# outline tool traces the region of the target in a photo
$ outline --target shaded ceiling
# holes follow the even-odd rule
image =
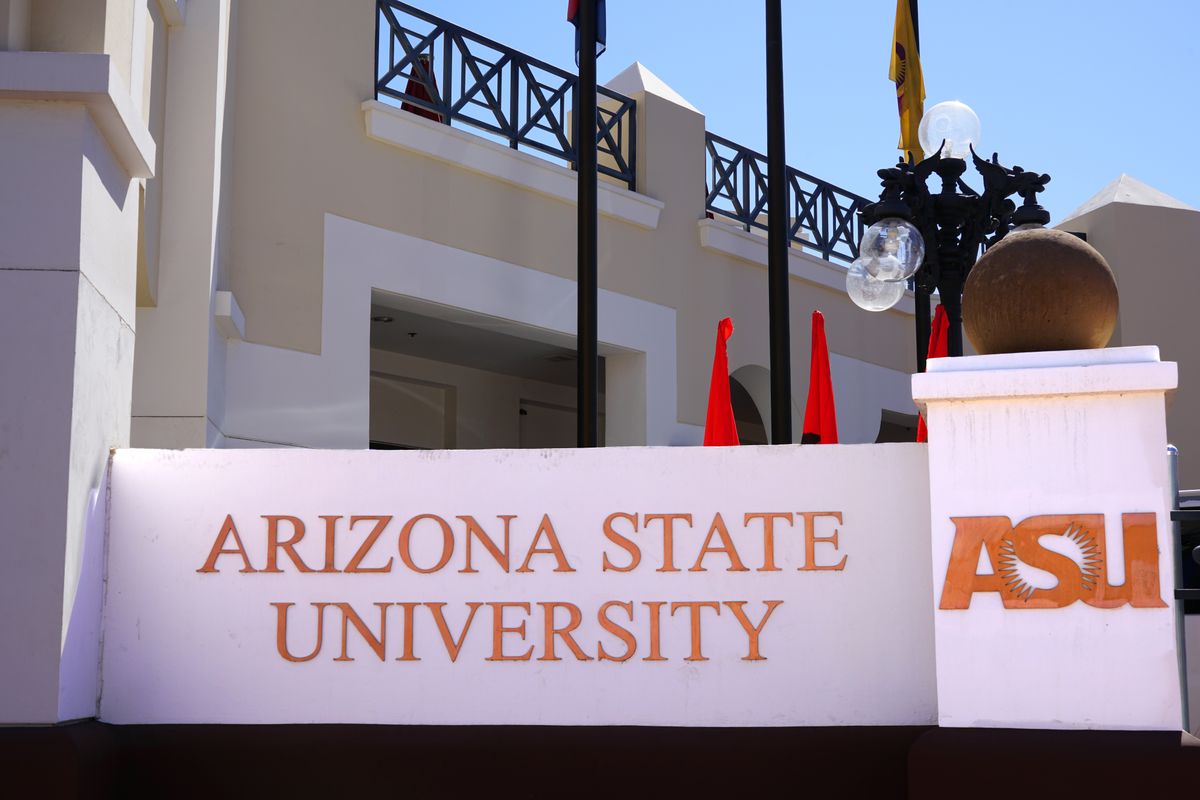
[[[576,355],[572,337],[536,332],[541,338],[559,338],[563,345],[510,334],[514,323],[454,310],[454,321],[400,307],[411,303],[389,302],[388,296],[378,295],[373,297],[371,317],[392,317],[392,322],[371,322],[371,348],[519,377],[573,387],[576,379]]]

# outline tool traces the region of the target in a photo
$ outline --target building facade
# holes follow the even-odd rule
[[[185,202],[217,210],[211,253],[200,252],[213,292],[198,280],[196,263],[160,261],[152,304],[141,308],[141,329],[152,342],[135,367],[132,440],[136,446],[280,446],[365,447],[369,441],[416,447],[506,447],[573,443],[574,189],[570,168],[532,147],[509,148],[471,120],[496,118],[470,103],[452,127],[409,112],[375,89],[378,74],[363,65],[377,34],[374,2],[352,6],[314,3],[304,14],[286,14],[269,3],[239,6],[229,37],[229,79],[180,96],[205,97],[206,122],[178,131],[220,130],[220,154],[197,187],[178,187]],[[707,146],[704,116],[640,65],[633,65],[608,86],[637,104],[623,122],[624,148],[636,148],[632,189],[612,179],[602,184],[600,337],[605,363],[605,436],[608,444],[695,444],[701,437],[716,321],[731,315],[737,328],[730,346],[731,371],[767,421],[765,239],[722,215],[705,215]],[[912,416],[906,366],[913,361],[910,308],[867,318],[845,298],[842,266],[798,246],[792,256],[793,352],[797,353],[794,415],[800,417],[807,382],[808,312],[820,308],[828,318],[844,441],[875,441],[883,409]],[[564,102],[518,112],[564,136],[569,128],[569,93]],[[214,338],[214,291],[240,312],[232,338]],[[456,72],[472,56],[495,62],[496,54],[475,39],[451,51]],[[455,75],[448,98],[486,101]],[[414,44],[431,23],[406,16]],[[561,77],[543,70],[534,77],[548,87]],[[194,209],[178,208],[183,225],[195,224]],[[427,45],[440,59],[447,33]],[[310,55],[297,64],[287,53],[298,46]],[[415,69],[401,65],[401,83],[410,80]],[[179,359],[182,347],[197,358]]]
[[[42,721],[86,716],[86,701],[59,693],[58,663],[69,642],[86,523],[111,447],[509,448],[574,444],[575,190],[570,161],[571,86],[562,70],[396,3],[305,0],[0,0],[0,209],[1,386],[0,499],[8,509],[0,570],[6,610],[0,614],[0,635],[32,641],[33,655],[10,653],[5,668],[36,671],[31,690],[5,702],[7,720]],[[639,63],[611,80],[602,99],[611,137],[602,147],[599,331],[603,368],[603,437],[607,445],[696,445],[702,438],[715,329],[725,315],[735,320],[729,360],[740,430],[746,443],[769,441],[770,429],[763,174],[757,153],[708,132],[704,115]],[[860,234],[854,212],[861,199],[794,170],[790,283],[793,418],[798,431],[807,389],[810,311],[824,313],[842,443],[904,440],[916,426],[910,381],[915,355],[911,295],[890,311],[868,315],[846,297],[844,272]],[[1200,389],[1184,306],[1197,279],[1186,247],[1200,230],[1200,212],[1123,177],[1060,225],[1086,236],[1114,266],[1123,299],[1117,345],[1157,344],[1182,370],[1169,430],[1181,453],[1183,486],[1200,484],[1200,428],[1187,408]],[[20,566],[32,560],[66,566],[54,580]],[[444,104],[412,102],[418,84],[431,98],[440,89]]]

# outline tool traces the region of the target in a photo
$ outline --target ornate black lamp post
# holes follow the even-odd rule
[[[917,304],[918,371],[924,371],[929,333],[928,299],[936,288],[949,320],[948,352],[952,356],[962,355],[962,289],[983,245],[992,246],[1013,229],[1040,228],[1049,222],[1049,214],[1036,200],[1050,179],[1048,175],[1002,166],[994,154],[990,161],[980,158],[973,149],[978,136],[978,122],[973,112],[961,103],[945,103],[931,108],[922,124],[922,143],[935,153],[919,163],[903,162],[878,172],[883,188],[879,201],[862,209],[863,224],[869,226],[860,247],[860,256],[849,272],[847,291],[856,303],[873,312],[891,307],[902,297],[908,281],[913,283]],[[983,191],[976,191],[963,180],[969,158],[982,179]],[[941,180],[940,189],[931,189],[927,183],[934,174]],[[1017,194],[1023,201],[1019,206],[1009,198]],[[938,136],[929,148],[926,141]]]

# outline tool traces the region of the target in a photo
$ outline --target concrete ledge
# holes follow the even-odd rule
[[[930,401],[947,401],[971,399],[1120,394],[1146,392],[1164,392],[1175,389],[1178,383],[1177,365],[1173,362],[1160,362],[1157,347],[1129,347],[1093,350],[1006,354],[930,360],[927,373],[912,375],[913,396],[919,407]]]
[[[700,243],[703,247],[766,269],[768,263],[767,242],[765,236],[746,231],[732,223],[717,219],[703,219],[698,222]],[[792,279],[797,279],[845,293],[847,266],[825,260],[807,253],[800,247],[792,247],[789,251],[789,272]],[[915,313],[915,303],[912,292],[906,291],[905,295],[891,311],[911,316]]]
[[[227,341],[244,341],[244,334],[245,318],[232,292],[217,290],[214,295],[213,306],[214,321],[217,329]]]
[[[153,178],[156,144],[135,108],[128,90],[107,54],[11,51],[0,53],[0,100],[75,102],[86,105],[101,132],[124,168],[132,178]]]
[[[1159,347],[1155,346],[1132,346],[1084,350],[1070,350],[983,355],[955,358],[936,359],[929,361],[927,368],[928,373],[940,373],[1021,369],[1053,368],[1067,366],[1090,366],[1139,363],[1158,363],[1160,359]]]
[[[468,132],[412,114],[375,100],[367,100],[362,105],[368,137],[381,142],[480,174],[574,205],[577,199],[576,178],[573,170],[487,140]],[[644,195],[601,181],[598,185],[598,206],[601,215],[626,222],[644,229],[656,229],[664,203]]]

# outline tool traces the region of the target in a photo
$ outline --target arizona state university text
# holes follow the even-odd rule
[[[604,538],[595,564],[572,563],[549,514],[524,520],[516,515],[498,515],[484,525],[475,516],[422,514],[403,519],[388,515],[322,515],[308,522],[292,515],[262,515],[252,523],[256,535],[243,535],[232,514],[225,517],[198,572],[204,574],[262,575],[288,573],[299,575],[404,573],[464,576],[481,573],[512,575],[514,589],[521,586],[519,576],[540,572],[562,574],[562,593],[570,597],[572,574],[589,567],[614,576],[641,570],[685,575],[710,572],[749,573],[842,571],[849,558],[839,550],[840,512],[750,512],[738,515],[733,530],[720,512],[697,521],[692,514],[614,512],[598,526]],[[766,661],[761,636],[783,600],[709,599],[689,591],[689,599],[628,599],[631,583],[615,583],[626,597],[593,603],[587,610],[566,599],[532,600],[520,596],[491,600],[481,597],[454,604],[395,597],[357,606],[322,596],[318,602],[272,602],[278,655],[289,662],[307,662],[322,656],[344,663],[363,658],[404,662],[436,657],[457,661],[470,635],[486,661],[612,661],[708,661],[703,634],[716,625],[730,625],[745,635],[739,654],[723,654],[751,661]],[[429,583],[403,582],[407,594]],[[291,636],[304,645],[290,647],[289,628],[304,628]]]

